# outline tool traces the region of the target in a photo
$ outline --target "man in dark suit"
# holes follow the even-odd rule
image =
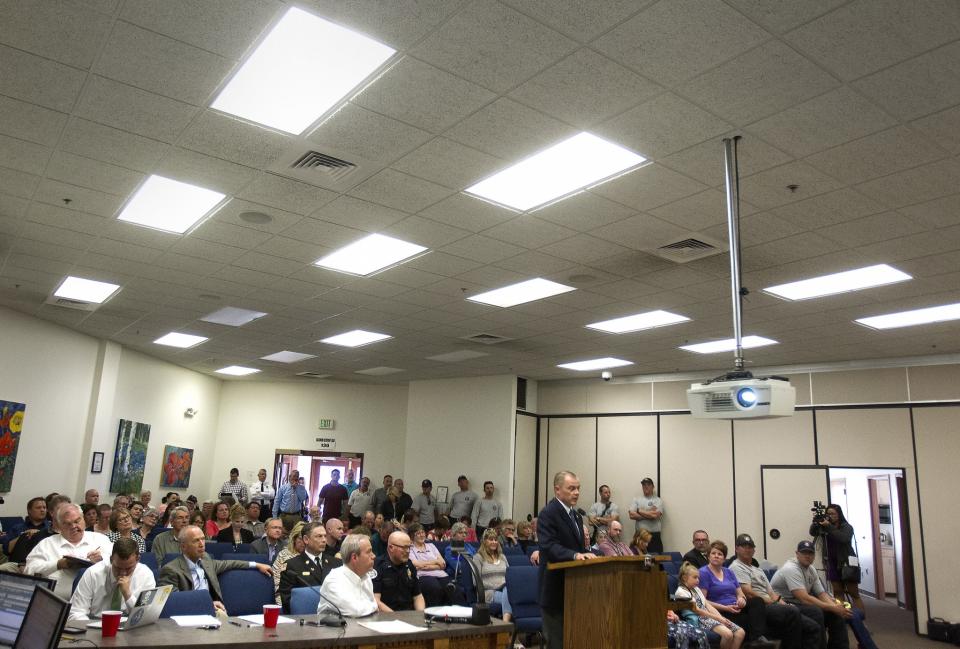
[[[547,564],[575,560],[586,560],[596,557],[591,553],[584,552],[583,519],[576,509],[580,491],[580,481],[573,472],[561,471],[554,476],[554,498],[538,513],[537,524],[539,547],[539,596],[543,619],[543,629],[548,649],[563,649],[564,571],[547,571]]]
[[[285,547],[287,542],[282,537],[284,531],[281,519],[277,518],[269,518],[264,525],[264,535],[260,538],[256,539],[251,545],[251,551],[258,554],[268,555],[268,563],[272,565],[278,553]]]
[[[301,537],[305,546],[304,552],[288,560],[286,564],[286,569],[281,573],[278,591],[284,613],[290,613],[291,592],[293,588],[312,586],[319,587],[329,572],[342,565],[341,561],[325,554],[327,535],[324,525],[318,521],[313,521],[304,526]]]
[[[266,576],[273,577],[270,565],[253,562],[234,560],[215,560],[205,553],[205,534],[198,526],[185,526],[181,532],[180,538],[181,555],[162,567],[157,585],[173,585],[177,591],[208,590],[215,608],[225,612],[225,608],[222,602],[222,592],[217,576],[230,569],[257,569]]]

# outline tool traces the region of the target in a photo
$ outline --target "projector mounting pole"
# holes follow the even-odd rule
[[[737,144],[741,137],[723,138],[727,217],[731,279],[731,288],[735,349],[735,371],[743,371],[744,365],[742,342],[742,291],[740,272],[739,202],[739,174],[737,158]]]

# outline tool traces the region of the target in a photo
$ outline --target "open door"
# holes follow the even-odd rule
[[[809,528],[812,518],[811,506],[816,499],[827,505],[829,490],[828,466],[789,466],[777,465],[773,466],[761,466],[762,509],[764,531],[763,548],[764,558],[780,566],[788,559],[794,557],[798,541],[810,539]]]

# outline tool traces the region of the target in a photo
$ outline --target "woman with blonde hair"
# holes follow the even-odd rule
[[[130,538],[136,542],[140,554],[144,554],[146,550],[145,540],[140,536],[139,532],[134,525],[133,519],[129,511],[124,508],[113,509],[109,522],[110,531],[107,536],[113,544],[121,538]]]
[[[272,566],[275,597],[276,604],[281,605],[281,601],[279,593],[280,576],[286,568],[288,560],[302,553],[305,549],[305,545],[302,538],[302,534],[305,523],[301,521],[295,524],[291,530],[288,539],[288,543],[277,555]]]
[[[722,616],[718,610],[710,603],[699,588],[700,571],[694,565],[685,561],[681,566],[678,576],[679,585],[675,592],[675,600],[693,601],[693,611],[697,614],[701,627],[705,630],[712,630],[720,636],[720,649],[739,649],[745,638],[745,631],[735,623]]]
[[[398,514],[401,510],[398,500],[399,500],[399,492],[394,486],[387,490],[387,498],[380,507],[380,512],[383,516],[384,520],[391,521],[397,520],[399,518]]]
[[[648,553],[648,545],[652,538],[652,533],[645,529],[639,529],[635,534],[629,548],[634,554],[642,556]]]
[[[478,551],[472,559],[479,573],[485,593],[485,600],[487,604],[496,603],[502,605],[502,619],[508,623],[512,618],[512,610],[507,593],[506,582],[506,570],[509,564],[502,552],[498,537],[500,532],[494,528],[488,528],[484,532]]]
[[[235,545],[252,543],[254,539],[253,533],[244,527],[247,521],[247,513],[245,508],[241,504],[237,503],[232,506],[229,511],[229,526],[220,530],[215,540],[222,543],[231,543]]]

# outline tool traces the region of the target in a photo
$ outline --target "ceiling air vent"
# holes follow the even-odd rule
[[[295,375],[301,377],[315,379],[322,379],[327,378],[331,376],[330,374],[322,374],[315,372],[307,371],[299,372]]]
[[[465,340],[487,345],[494,345],[514,339],[489,333],[478,333],[468,336],[461,337]]]
[[[676,263],[684,263],[722,253],[726,250],[726,246],[719,242],[699,234],[697,237],[687,237],[673,241],[651,251],[655,255]]]
[[[309,150],[294,161],[290,166],[291,169],[306,170],[314,170],[315,172],[324,174],[337,181],[340,181],[357,168],[355,164],[342,159],[313,150]]]
[[[102,304],[98,303],[94,303],[60,297],[51,294],[45,301],[45,304],[66,308],[82,311],[91,312],[96,311]]]

